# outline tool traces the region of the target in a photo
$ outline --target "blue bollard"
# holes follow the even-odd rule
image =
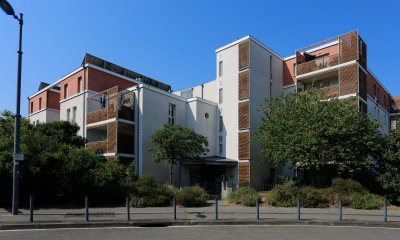
[[[218,198],[216,195],[215,202],[215,220],[218,220]]]
[[[298,199],[297,204],[297,219],[300,220],[301,219],[300,214],[301,216],[300,207],[300,199]]]
[[[338,203],[339,217],[339,221],[342,221],[342,201],[340,198]]]
[[[176,220],[177,220],[176,204],[176,199],[177,198],[173,197],[173,219]]]
[[[387,204],[388,206],[387,201],[385,198],[384,203],[384,222],[387,223]]]
[[[257,197],[256,204],[256,216],[257,220],[261,219],[259,217],[259,200]]]
[[[85,220],[88,221],[89,221],[89,197],[87,196],[85,196]]]
[[[29,209],[30,209],[29,213],[29,217],[31,224],[33,221],[33,216],[34,200],[34,196],[32,195],[30,195],[30,200]]]
[[[131,220],[130,217],[130,205],[129,196],[126,196],[126,204],[127,216],[127,220],[130,221]]]

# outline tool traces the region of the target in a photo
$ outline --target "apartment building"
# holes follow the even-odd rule
[[[151,143],[151,135],[165,124],[179,124],[190,128],[207,137],[209,151],[205,160],[201,162],[184,161],[173,170],[180,172],[182,185],[201,184],[212,194],[221,194],[221,179],[228,181],[228,187],[248,185],[261,189],[276,181],[276,175],[291,175],[293,171],[282,166],[276,167],[260,155],[259,146],[252,139],[260,126],[263,113],[259,111],[261,105],[268,99],[284,93],[295,91],[305,91],[311,88],[318,88],[325,91],[327,98],[340,98],[355,97],[360,111],[368,113],[380,122],[382,134],[387,134],[389,130],[390,113],[393,100],[389,93],[367,66],[367,46],[356,30],[295,51],[293,56],[283,57],[253,37],[246,36],[221,47],[216,50],[216,76],[214,80],[178,91],[172,91],[170,86],[158,81],[86,53],[80,67],[52,84],[41,84],[39,91],[29,97],[29,118],[34,122],[46,122],[60,120],[75,122],[80,126],[80,134],[87,139],[87,147],[94,149],[97,155],[106,158],[118,158],[121,162],[134,163],[138,175],[151,174],[160,182],[167,182],[169,178],[168,166],[154,163],[148,150]],[[179,174],[175,174],[175,183]]]

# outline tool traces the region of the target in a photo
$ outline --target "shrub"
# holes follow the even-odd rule
[[[327,188],[325,192],[325,198],[329,200],[329,204],[334,205],[336,206],[340,198],[342,201],[342,205],[345,206],[350,206],[350,195],[354,193],[368,193],[368,191],[358,182],[351,179],[348,179],[336,178],[334,179],[333,179],[331,187]]]
[[[294,180],[288,179],[284,179],[283,183],[280,185],[276,185],[269,193],[267,197],[267,201],[269,205],[280,207],[292,207],[296,205],[296,196],[297,188],[296,183]]]
[[[355,209],[379,209],[383,204],[383,200],[385,200],[381,196],[369,193],[352,193],[350,197],[350,206]]]
[[[242,187],[237,190],[229,193],[228,196],[228,200],[230,203],[241,204],[242,204],[246,206],[255,206],[256,204],[257,199],[260,200],[260,197],[256,190],[250,187]]]
[[[194,186],[192,187],[187,187],[180,189],[176,190],[175,195],[178,204],[183,206],[186,207],[199,207],[206,206],[207,204],[208,195],[203,188],[202,188],[198,186]]]
[[[308,208],[312,208],[316,207],[317,208],[324,208],[328,206],[328,201],[325,197],[322,189],[313,188],[313,187],[306,186],[299,189],[299,197],[301,202],[301,206],[304,207]]]
[[[133,183],[133,184],[130,196],[131,200],[130,201],[131,206],[136,207],[148,207],[169,206],[170,204],[170,200],[173,193],[172,189],[170,187],[156,183],[154,179],[150,176],[146,175],[139,178],[137,182]]]

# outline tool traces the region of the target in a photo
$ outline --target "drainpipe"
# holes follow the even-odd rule
[[[82,108],[83,116],[83,122],[82,127],[83,137],[86,138],[86,116],[87,112],[86,107],[86,100],[87,102],[86,95],[87,95],[86,88],[86,72],[87,68],[83,63],[82,67],[83,66],[84,73],[83,80],[83,99],[84,97],[83,106],[83,110]]]
[[[204,88],[204,84],[201,84],[201,97],[203,100]]]
[[[135,161],[135,171],[137,176],[141,175],[140,174],[139,159],[139,149],[140,143],[139,145],[140,139],[140,115],[139,111],[140,103],[140,95],[141,87],[140,89],[138,85],[137,98],[137,103],[135,108],[136,118],[135,127],[136,125],[136,132],[135,130],[136,136],[136,141],[135,156],[136,154]]]

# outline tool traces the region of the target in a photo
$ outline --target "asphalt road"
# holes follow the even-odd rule
[[[234,226],[215,226],[164,227],[154,228],[118,228],[58,229],[36,230],[22,230],[0,231],[0,239],[14,240],[29,239],[29,240],[38,239],[46,240],[47,239],[62,240],[66,239],[73,240],[102,240],[100,239],[115,240],[135,239],[152,240],[160,239],[167,240],[193,240],[191,239],[240,240],[249,239],[254,240],[258,239],[303,240],[323,239],[324,240],[336,240],[353,239],[374,240],[399,239],[400,233],[400,229],[378,228],[356,227],[339,227],[317,226]]]

